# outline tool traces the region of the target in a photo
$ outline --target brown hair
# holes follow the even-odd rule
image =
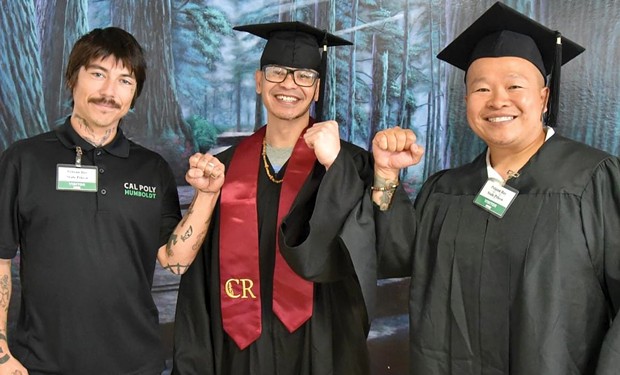
[[[114,56],[118,62],[120,62],[136,77],[136,91],[130,107],[133,108],[136,99],[141,93],[146,76],[146,64],[143,49],[132,35],[124,30],[116,27],[109,27],[103,29],[99,28],[95,29],[84,35],[75,43],[70,54],[65,75],[68,87],[71,91],[75,86],[80,68],[86,66],[95,60],[105,59],[110,56]]]

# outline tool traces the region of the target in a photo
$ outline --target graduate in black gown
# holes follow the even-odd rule
[[[174,374],[229,375],[296,375],[369,374],[366,339],[369,328],[371,289],[365,286],[376,285],[374,247],[371,243],[362,249],[341,231],[352,209],[372,183],[373,175],[369,152],[339,139],[338,124],[334,121],[316,122],[310,115],[311,104],[319,98],[324,73],[318,44],[339,45],[351,43],[297,21],[272,24],[249,25],[235,28],[268,39],[261,58],[260,69],[255,74],[257,93],[261,95],[268,117],[266,125],[237,145],[216,156],[197,154],[190,159],[189,181],[204,193],[213,194],[212,204],[190,206],[191,215],[205,215],[206,228],[193,228],[194,232],[207,231],[203,247],[181,280],[175,321],[174,344]],[[285,221],[286,235],[278,233],[279,223]],[[220,190],[219,177],[224,171],[226,180]],[[373,252],[370,257],[362,251],[367,249]]]
[[[408,130],[394,128],[378,133],[374,139],[376,224],[379,245],[403,257],[401,273],[411,275],[410,310],[411,374],[418,375],[533,375],[620,374],[620,324],[616,318],[620,304],[620,163],[617,157],[566,138],[553,130],[556,121],[560,66],[582,52],[583,48],[501,3],[494,5],[439,54],[439,58],[465,71],[467,119],[471,128],[489,147],[471,163],[435,174],[425,182],[412,207],[404,191],[398,187],[398,169],[419,162],[422,148],[415,145],[415,136]],[[550,85],[544,86],[550,72]]]

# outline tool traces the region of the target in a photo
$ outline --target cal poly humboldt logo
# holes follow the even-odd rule
[[[150,186],[129,182],[125,182],[123,186],[124,186],[124,194],[127,196],[132,196],[141,198],[152,199],[156,199],[157,194],[155,186]]]

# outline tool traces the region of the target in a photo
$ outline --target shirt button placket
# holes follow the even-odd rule
[[[105,171],[105,169],[101,164],[103,157],[103,151],[100,149],[96,149],[95,152],[95,163],[98,167],[99,176],[98,179],[100,188],[98,192],[102,195],[100,196],[105,196],[107,194],[107,190],[105,186],[104,185],[104,181],[102,177]],[[103,207],[99,206],[100,210]]]

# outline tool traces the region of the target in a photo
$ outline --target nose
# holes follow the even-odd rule
[[[490,108],[501,108],[508,105],[510,100],[508,93],[503,89],[496,89],[498,90],[493,90],[487,104]]]
[[[105,96],[113,97],[115,92],[115,86],[113,80],[106,78],[102,83],[99,90],[102,95]]]

